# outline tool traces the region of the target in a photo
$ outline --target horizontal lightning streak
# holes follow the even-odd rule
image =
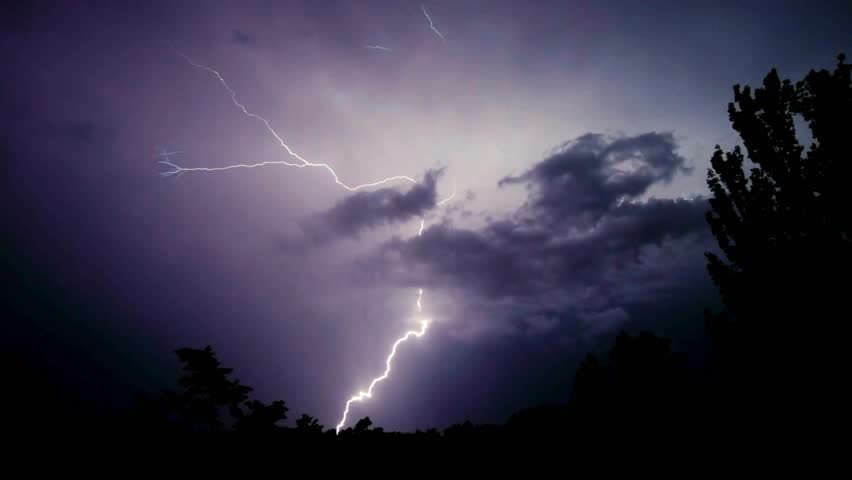
[[[220,83],[230,94],[232,103],[236,106],[246,115],[263,123],[266,129],[276,140],[283,149],[292,157],[296,159],[301,163],[293,163],[285,161],[271,161],[248,164],[237,164],[220,167],[181,167],[168,160],[159,162],[173,169],[162,173],[163,177],[167,177],[185,172],[209,172],[224,171],[241,168],[253,168],[271,165],[282,165],[301,168],[307,167],[322,168],[328,171],[332,176],[336,184],[350,191],[354,191],[380,185],[399,180],[404,180],[414,184],[418,183],[412,177],[402,175],[385,178],[378,181],[352,186],[342,182],[332,167],[325,163],[311,163],[293,151],[272,127],[267,119],[248,110],[246,106],[239,101],[235,90],[231,88],[222,75],[216,70],[208,66],[197,63],[185,54],[173,47],[174,51],[194,67],[204,70],[216,77]]]
[[[391,48],[386,47],[378,45],[366,45],[364,48],[368,49],[386,51],[392,51]]]

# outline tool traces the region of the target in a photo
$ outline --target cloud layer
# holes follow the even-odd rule
[[[421,182],[411,187],[408,191],[402,192],[394,188],[384,188],[379,190],[358,192],[348,196],[326,211],[309,217],[302,221],[300,225],[304,234],[312,243],[324,243],[339,237],[357,237],[365,230],[381,226],[403,222],[423,215],[436,206],[436,191],[437,181],[443,172],[443,169],[428,171]]]
[[[648,133],[635,136],[608,137],[589,133],[570,142],[523,174],[502,179],[500,186],[524,185],[528,192],[527,200],[512,216],[491,222],[479,229],[461,228],[445,223],[430,227],[419,237],[391,239],[370,262],[378,276],[393,284],[421,285],[455,295],[456,315],[480,325],[462,327],[478,330],[523,330],[530,334],[556,328],[554,318],[572,318],[592,333],[605,328],[593,319],[606,318],[606,325],[621,325],[628,315],[627,305],[634,302],[652,302],[673,289],[682,287],[685,274],[703,273],[703,251],[708,245],[708,233],[704,219],[705,199],[639,199],[654,184],[670,181],[675,175],[686,170],[671,133]]]

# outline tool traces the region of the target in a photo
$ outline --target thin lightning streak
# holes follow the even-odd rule
[[[422,218],[418,234],[421,237],[425,226],[425,219]]]
[[[221,167],[198,167],[190,168],[178,166],[169,160],[161,161],[161,164],[171,167],[173,169],[162,173],[164,178],[184,172],[206,172],[225,171],[240,168],[254,168],[269,165],[282,165],[301,168],[308,167],[323,168],[331,174],[336,184],[350,191],[355,191],[360,189],[372,187],[399,180],[403,180],[413,183],[417,183],[413,178],[406,176],[393,176],[374,182],[354,186],[350,186],[340,180],[336,172],[326,163],[313,163],[306,160],[292,150],[272,127],[267,119],[248,110],[246,106],[238,100],[236,91],[232,89],[220,73],[211,67],[197,63],[176,48],[172,47],[174,51],[194,67],[205,70],[217,78],[220,83],[230,94],[232,102],[237,107],[246,115],[262,122],[267,130],[287,153],[302,163],[292,163],[285,161],[270,161],[251,164],[238,164]]]
[[[368,45],[363,48],[375,50],[388,51],[388,52],[392,51],[390,48],[377,45]]]
[[[430,28],[445,44],[445,39],[441,32],[436,29],[430,16],[426,9],[425,4],[421,4],[421,8],[425,16],[429,23]]]
[[[450,196],[436,203],[437,206],[441,206],[455,198],[456,192],[456,187],[455,182],[454,180],[453,186],[453,190]],[[421,234],[422,232],[422,227],[421,229]]]

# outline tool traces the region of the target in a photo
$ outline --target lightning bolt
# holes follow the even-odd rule
[[[425,4],[421,4],[421,9],[429,23],[430,28],[445,44],[445,39],[441,32],[436,29],[430,16],[425,6]]]
[[[391,351],[386,360],[386,370],[382,375],[374,379],[366,391],[360,391],[357,395],[353,396],[346,402],[342,417],[335,430],[337,435],[346,422],[349,412],[351,404],[357,402],[362,402],[366,399],[372,398],[373,387],[378,383],[388,378],[391,370],[391,363],[396,353],[397,347],[413,336],[420,337],[425,333],[429,320],[421,320],[421,329],[419,332],[415,331],[408,331],[393,344]],[[418,313],[422,313],[422,305],[423,289],[419,288],[416,304]],[[452,194],[435,205],[442,205],[453,199],[456,193],[454,185]],[[418,236],[422,236],[423,231],[425,227],[425,218],[421,218]]]
[[[174,163],[169,159],[158,162],[171,169],[161,173],[164,178],[187,172],[216,172],[244,168],[254,168],[272,165],[283,165],[288,167],[303,168],[308,167],[325,169],[331,174],[336,184],[349,191],[353,191],[385,184],[391,182],[402,180],[412,183],[417,183],[412,177],[401,175],[393,176],[374,182],[351,186],[343,182],[331,166],[325,163],[313,163],[306,160],[291,149],[265,118],[248,110],[246,106],[239,101],[236,91],[232,89],[220,73],[211,67],[197,63],[184,53],[172,47],[172,49],[192,66],[206,71],[215,77],[230,95],[232,103],[245,115],[261,122],[278,143],[286,152],[290,156],[296,159],[299,163],[292,163],[285,160],[263,162],[248,164],[237,164],[220,167],[182,167]]]
[[[346,422],[349,412],[351,404],[355,402],[363,402],[365,399],[372,398],[373,390],[376,385],[389,377],[391,371],[393,358],[394,358],[398,347],[413,337],[419,338],[425,334],[430,320],[421,320],[421,327],[419,331],[412,330],[407,332],[394,343],[390,353],[386,360],[386,368],[384,372],[381,376],[374,378],[369,387],[366,391],[361,391],[356,395],[350,398],[346,403],[341,421],[337,425],[335,430],[337,434]]]
[[[289,156],[295,158],[298,163],[283,160],[262,162],[247,164],[236,164],[219,167],[181,167],[170,158],[181,151],[169,152],[165,149],[157,157],[163,159],[158,162],[171,169],[160,173],[164,177],[178,176],[187,172],[219,172],[242,168],[255,168],[270,165],[281,165],[298,168],[312,167],[325,169],[331,174],[336,184],[350,191],[376,186],[399,180],[417,184],[416,180],[407,176],[398,176],[388,177],[375,182],[352,186],[341,181],[332,167],[324,163],[311,163],[293,151],[265,118],[248,110],[246,106],[239,101],[236,91],[232,89],[221,74],[211,67],[197,63],[189,57],[170,45],[172,49],[192,66],[204,70],[214,76],[230,95],[232,103],[245,115],[261,122]],[[346,403],[341,420],[336,427],[337,434],[345,423],[352,403],[361,402],[372,397],[374,387],[389,377],[398,347],[412,338],[420,338],[426,333],[430,320],[422,318],[420,330],[409,330],[394,342],[385,363],[386,367],[382,375],[373,379],[366,391],[361,391],[349,399]],[[416,304],[418,313],[422,313],[423,288],[418,293]],[[429,20],[431,27],[443,41],[443,36],[433,26],[424,5],[423,12]],[[435,204],[441,206],[455,197],[455,184],[452,195]],[[422,235],[425,225],[425,218],[421,218],[421,222],[418,235]],[[366,48],[390,51],[389,48],[374,45]]]
[[[377,45],[368,45],[363,48],[369,49],[385,51],[390,52],[391,50],[390,48]]]
[[[399,345],[405,342],[413,336],[420,337],[425,334],[429,319],[421,320],[421,327],[420,331],[408,331],[393,344],[391,351],[385,362],[386,366],[385,372],[381,376],[374,378],[369,387],[366,391],[360,391],[358,394],[353,396],[346,402],[342,417],[335,430],[337,435],[346,422],[349,412],[351,404],[357,402],[362,402],[366,399],[372,398],[373,389],[375,385],[388,378],[391,370],[392,361],[396,354],[397,348]],[[422,313],[422,305],[423,289],[419,288],[416,304],[418,313]],[[421,218],[421,221],[418,236],[422,236],[425,224],[425,218]]]

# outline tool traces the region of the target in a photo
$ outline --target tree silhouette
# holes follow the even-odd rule
[[[183,391],[163,390],[159,398],[150,398],[143,394],[139,395],[136,413],[137,418],[145,429],[172,428],[206,432],[226,430],[226,425],[222,418],[223,411],[227,412],[235,430],[241,432],[268,433],[278,429],[277,423],[285,419],[288,409],[284,401],[278,400],[267,405],[257,400],[248,400],[253,389],[229,377],[234,369],[222,366],[210,345],[203,349],[181,348],[175,352],[182,363],[182,373],[177,380]]]
[[[243,385],[239,381],[228,378],[234,369],[222,367],[210,345],[202,349],[182,348],[176,351],[177,356],[183,363],[183,373],[178,380],[179,385],[185,389],[175,397],[177,409],[184,419],[194,428],[217,430],[222,429],[224,425],[220,419],[220,410],[226,408],[233,417],[238,418],[244,415],[239,405],[248,399],[248,394],[254,389]]]
[[[307,414],[303,414],[296,422],[296,428],[298,432],[309,435],[320,435],[323,431],[323,426],[319,423],[317,419]]]
[[[602,365],[594,355],[588,355],[576,373],[571,403],[571,411],[576,427],[588,434],[597,434],[615,428],[625,431],[651,429],[657,433],[663,433],[681,421],[681,412],[691,398],[691,388],[683,355],[672,351],[669,340],[657,336],[649,332],[641,332],[634,337],[622,331],[617,337],[609,354],[608,363]]]
[[[848,139],[852,133],[852,90],[850,68],[842,54],[834,71],[811,71],[801,82],[782,81],[774,68],[764,79],[762,88],[734,87],[734,102],[728,105],[729,119],[741,138],[752,167],[746,177],[744,152],[738,147],[727,153],[717,146],[707,176],[712,195],[707,219],[725,258],[707,252],[709,274],[718,285],[726,311],[721,316],[709,316],[709,325],[722,359],[723,373],[729,387],[752,400],[752,408],[765,408],[793,398],[786,390],[791,382],[797,384],[801,399],[818,395],[815,390],[830,381],[832,367],[840,365],[837,358],[828,358],[842,350],[841,344],[830,346],[844,326],[836,315],[845,309],[846,282],[840,280],[852,266],[852,254],[846,186],[852,177]],[[807,125],[812,138],[807,153],[797,134],[794,120],[798,115]]]
[[[262,433],[269,433],[280,429],[276,424],[280,421],[285,420],[287,411],[289,410],[284,401],[280,400],[274,401],[269,405],[265,405],[264,403],[257,400],[253,400],[243,403],[250,413],[246,414],[239,409],[234,410],[235,421],[234,426],[234,430],[241,432]]]
[[[368,432],[373,423],[371,419],[368,416],[361,419],[355,424],[354,429],[354,434],[363,434]]]

